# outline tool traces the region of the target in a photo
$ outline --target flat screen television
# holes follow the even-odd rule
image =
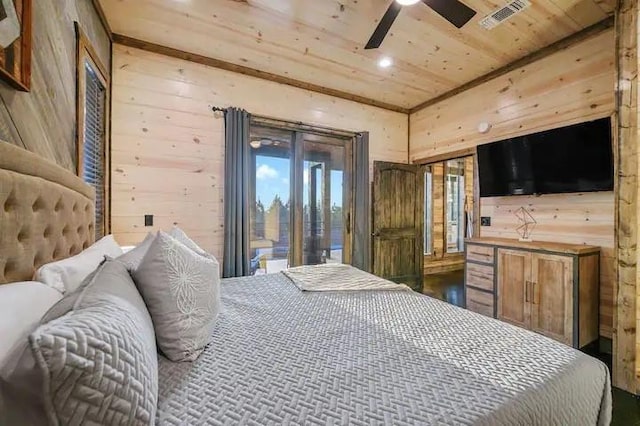
[[[611,127],[610,118],[605,118],[579,124],[478,146],[477,150],[478,160],[480,193],[481,197],[499,196],[606,191],[613,190],[613,161]]]

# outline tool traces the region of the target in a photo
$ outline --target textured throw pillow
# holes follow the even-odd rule
[[[156,334],[157,344],[166,357],[173,361],[191,361],[196,359],[210,340],[212,331],[220,309],[219,266],[215,259],[199,255],[166,233],[159,231],[138,268],[132,275],[146,303],[152,318]]]
[[[64,310],[51,309],[56,312],[51,321],[40,326],[29,337],[33,355],[44,385],[43,402],[50,424],[123,425],[152,425],[155,421],[158,387],[157,354],[152,321],[144,303],[124,265],[114,261],[106,261],[77,296],[73,310],[58,317]]]
[[[132,249],[120,256],[115,259],[117,261],[124,264],[128,271],[132,272],[136,270],[147,252],[155,236],[153,233],[149,233],[141,243],[136,246]]]
[[[57,297],[45,306],[39,306],[37,301],[32,312],[24,309],[25,304],[13,299],[15,308],[6,307],[9,314],[16,309],[28,314],[34,319],[33,323],[23,328],[12,343],[7,349],[7,354],[0,363],[0,425],[6,425],[21,424],[34,426],[47,424],[47,416],[45,412],[43,391],[44,379],[38,368],[29,344],[29,335],[39,326],[62,316],[73,310],[79,297],[101,268],[98,268],[88,276],[75,291],[67,292],[63,295],[56,290],[41,283],[33,283],[39,286],[38,297],[34,294],[22,294],[23,299],[28,297],[31,302],[48,293],[55,293]],[[0,286],[0,297],[3,289],[11,286]],[[12,298],[8,297],[8,303],[12,303]],[[38,315],[37,319],[32,315]]]
[[[122,250],[111,235],[107,235],[77,255],[58,261],[49,263],[42,266],[35,273],[34,280],[38,281],[50,286],[63,293],[67,291],[74,291],[90,273],[94,271],[107,256],[114,258],[122,255]]]

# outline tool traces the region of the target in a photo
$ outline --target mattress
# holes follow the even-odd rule
[[[222,309],[210,344],[199,359],[192,363],[173,363],[161,357],[159,364],[159,395],[157,419],[160,425],[206,425],[233,424],[262,425],[298,424],[313,425],[429,424],[472,425],[605,425],[610,423],[611,409],[609,374],[604,364],[567,346],[533,333],[412,292],[384,291],[343,292],[301,292],[282,274],[222,280]]]

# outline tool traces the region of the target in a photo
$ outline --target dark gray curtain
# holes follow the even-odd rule
[[[355,138],[354,155],[354,171],[353,175],[354,181],[354,232],[352,265],[364,271],[370,271],[370,249],[371,245],[370,232],[370,206],[369,165],[369,132],[362,132]]]
[[[228,108],[225,112],[225,170],[224,203],[224,242],[223,265],[223,278],[249,275],[249,233],[249,138],[250,114],[243,110],[235,108]]]

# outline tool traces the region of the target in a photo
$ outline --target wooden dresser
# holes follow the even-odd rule
[[[585,346],[598,338],[599,276],[599,264],[600,248],[592,246],[542,242],[521,242],[517,240],[494,238],[476,238],[466,240],[465,257],[465,300],[467,309],[534,331],[577,348]]]

